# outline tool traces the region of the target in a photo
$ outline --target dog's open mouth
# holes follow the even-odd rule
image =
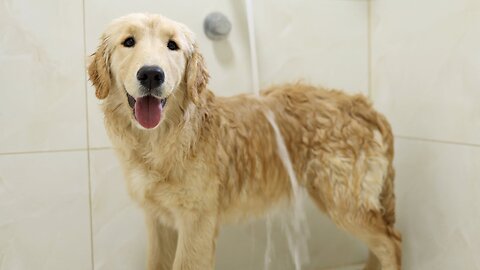
[[[166,98],[160,99],[151,95],[140,97],[136,99],[130,95],[126,92],[128,98],[128,102],[133,111],[135,118],[142,127],[149,129],[156,127],[159,123],[161,119],[163,110],[167,100]]]

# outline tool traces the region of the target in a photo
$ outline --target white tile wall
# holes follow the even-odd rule
[[[0,81],[2,85],[2,98],[0,98],[0,122],[2,127],[0,131],[0,152],[39,151],[80,148],[86,148],[85,87],[82,5],[82,0],[67,1],[57,0],[42,1],[21,0],[17,1],[1,1],[0,6]]]
[[[403,232],[404,268],[409,269],[427,270],[431,269],[442,270],[458,269],[467,270],[480,269],[480,232],[479,228],[480,222],[480,148],[476,147],[402,139],[397,139],[396,147],[397,151],[396,160],[397,173],[396,182],[399,228]]]
[[[143,212],[131,201],[127,193],[125,182],[123,178],[121,168],[114,153],[110,148],[106,150],[95,150],[90,153],[91,186],[92,196],[92,230],[94,249],[94,269],[99,270],[116,270],[145,269],[146,237]]]
[[[426,138],[438,140],[480,144],[480,107],[477,102],[480,98],[480,56],[478,52],[480,47],[480,2],[476,0],[425,0],[421,1],[411,0],[377,0],[372,2],[372,74],[373,96],[376,104],[390,119],[397,135]]]
[[[368,1],[301,0],[297,1],[281,0],[266,0],[264,1],[254,1],[255,25],[259,63],[260,85],[265,86],[276,83],[296,81],[302,79],[306,82],[342,89],[351,92],[368,93],[368,49],[367,16]]]
[[[479,248],[480,204],[479,196],[480,162],[480,110],[478,105],[480,81],[480,58],[478,52],[480,45],[480,2],[473,0],[450,1],[446,0],[405,1],[377,0],[371,2],[372,96],[377,107],[388,116],[397,135],[397,184],[399,229],[404,233],[404,269],[480,269]]]
[[[143,0],[132,2],[80,0],[69,1],[51,0],[45,1],[19,0],[0,2],[0,81],[4,89],[0,106],[0,270],[47,269],[144,269],[146,236],[143,225],[143,213],[129,200],[117,160],[104,133],[102,117],[91,87],[85,88],[85,54],[93,53],[101,32],[111,19],[135,11],[159,12],[185,23],[195,31],[212,76],[211,88],[218,94],[225,95],[251,91],[250,66],[244,2],[231,0],[173,1]],[[480,227],[480,147],[480,112],[477,106],[480,64],[477,50],[480,46],[480,4],[477,0],[397,1],[318,0],[286,1],[254,1],[260,82],[262,86],[304,78],[308,82],[367,94],[370,78],[375,105],[392,121],[397,138],[397,180],[399,227],[404,234],[404,269],[479,269],[480,236],[476,228]],[[311,264],[304,269],[323,269],[364,261],[367,251],[362,244],[337,229],[309,203],[307,209],[311,234],[309,242]],[[262,269],[265,249],[265,224],[260,222],[226,227],[221,233],[218,246],[217,269]],[[229,40],[219,43],[208,41],[202,31],[202,20],[209,11],[222,11],[232,20],[233,29]],[[283,234],[278,228],[274,232],[275,250],[274,269],[292,269]],[[91,186],[91,214],[89,208],[89,182]],[[87,121],[90,141],[87,146]]]
[[[87,173],[88,168],[86,151],[71,152],[26,154],[0,155],[0,270],[61,270],[65,269],[80,270],[91,269],[91,250],[90,221]]]

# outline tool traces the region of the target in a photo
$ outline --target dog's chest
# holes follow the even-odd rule
[[[131,170],[127,178],[128,189],[132,198],[149,211],[154,211],[160,216],[169,216],[166,218],[174,218],[175,215],[184,211],[205,211],[205,209],[211,209],[216,200],[217,186],[213,180],[202,171],[193,167],[185,168],[179,172],[172,171],[166,178],[160,178],[157,171],[149,170],[143,166],[139,166]]]

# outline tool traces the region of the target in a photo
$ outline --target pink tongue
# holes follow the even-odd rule
[[[161,117],[162,110],[162,106],[159,99],[152,96],[146,96],[137,99],[135,105],[135,116],[137,120],[143,127],[148,129],[156,127],[160,121]]]

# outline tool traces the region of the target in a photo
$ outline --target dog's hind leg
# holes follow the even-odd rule
[[[360,212],[347,212],[329,211],[328,214],[335,224],[339,227],[347,231],[365,243],[366,243],[370,251],[370,253],[365,270],[401,270],[401,241],[400,236],[393,227],[387,225],[380,212],[365,211],[357,210]]]
[[[177,233],[175,230],[160,223],[157,217],[155,217],[148,213],[146,213],[146,222],[148,239],[147,262],[147,270],[172,270],[173,261],[175,256],[175,252],[177,244]]]
[[[391,227],[386,224],[381,213],[369,212],[368,213],[358,214],[347,214],[346,218],[337,216],[334,218],[334,222],[367,244],[371,252],[370,257],[365,269],[368,270],[378,270],[378,261],[382,270],[401,270],[401,241],[398,233]]]
[[[328,215],[338,227],[342,228],[366,243],[371,252],[370,257],[365,269],[368,270],[401,270],[401,238],[399,233],[393,228],[394,218],[394,196],[392,195],[393,189],[390,182],[385,187],[380,197],[382,206],[376,209],[369,207],[358,202],[354,195],[343,185],[336,186],[330,184],[331,179],[325,179],[317,177],[311,180],[307,186],[307,190],[320,209]],[[333,179],[339,183],[345,183],[340,176],[333,175]],[[382,268],[377,268],[379,264]]]

